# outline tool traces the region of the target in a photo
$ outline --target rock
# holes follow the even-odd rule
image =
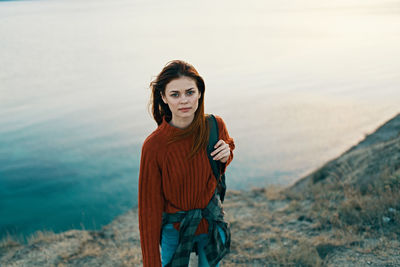
[[[391,219],[389,217],[383,216],[382,219],[384,223],[387,223],[391,221]]]
[[[303,215],[300,215],[297,220],[300,221],[304,221],[312,223],[313,221],[311,218]]]
[[[316,249],[321,259],[324,259],[328,254],[333,252],[333,251],[339,247],[335,245],[327,243],[328,244],[321,244],[317,245]]]
[[[393,208],[389,208],[388,211],[392,213],[395,213],[396,211],[397,210]]]

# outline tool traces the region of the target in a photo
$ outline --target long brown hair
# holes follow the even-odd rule
[[[204,102],[205,84],[203,79],[192,65],[182,60],[173,60],[168,62],[162,70],[150,84],[151,94],[151,98],[149,104],[154,118],[158,125],[162,124],[163,115],[168,123],[172,118],[172,113],[167,104],[162,101],[162,94],[164,97],[166,86],[172,80],[182,77],[188,77],[193,79],[196,83],[196,85],[200,92],[201,96],[198,101],[198,107],[195,113],[192,123],[186,128],[172,136],[169,140],[168,144],[184,138],[194,133],[193,145],[189,154],[189,158],[191,158],[201,149],[206,147],[208,143],[208,136],[209,128],[204,111]]]

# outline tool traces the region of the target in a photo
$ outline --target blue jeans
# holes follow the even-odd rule
[[[172,224],[166,224],[162,229],[161,252],[161,256],[162,266],[164,266],[170,262],[177,247],[179,242],[179,231],[174,228]],[[204,248],[207,244],[208,240],[208,234],[201,234],[194,237],[194,242],[197,242],[198,250],[198,267],[209,267]],[[225,243],[226,239],[225,234],[221,228],[218,225],[217,228],[221,236],[222,241]],[[216,266],[219,267],[219,262]]]

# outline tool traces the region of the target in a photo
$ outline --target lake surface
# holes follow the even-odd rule
[[[397,1],[207,1],[174,1],[35,0],[31,1],[0,1],[0,238],[9,233],[25,238],[36,230],[64,231],[72,228],[98,229],[137,204],[137,187],[141,145],[146,136],[157,127],[147,110],[149,83],[170,59],[184,59],[196,67],[206,82],[206,112],[222,116],[236,144],[234,160],[227,170],[228,188],[245,190],[271,184],[288,185],[343,152],[400,111],[400,6]]]

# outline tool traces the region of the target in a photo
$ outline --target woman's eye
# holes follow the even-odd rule
[[[195,91],[190,91],[189,90],[188,95],[192,95],[194,92]]]
[[[170,95],[173,97],[177,97],[179,95],[175,93]]]

